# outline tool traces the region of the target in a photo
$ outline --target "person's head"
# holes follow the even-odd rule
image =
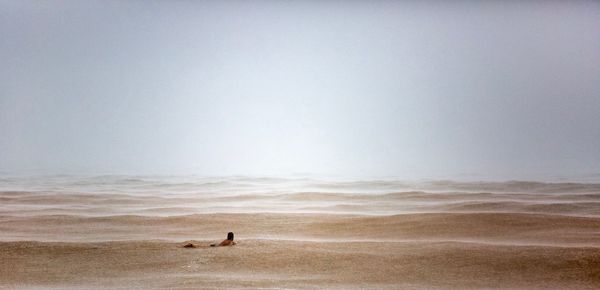
[[[229,232],[227,235],[227,240],[234,240],[234,234],[233,232]]]

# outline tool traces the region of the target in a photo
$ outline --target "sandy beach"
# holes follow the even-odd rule
[[[188,184],[161,194],[151,192],[157,184],[127,188],[115,182],[89,185],[55,185],[53,190],[5,190],[0,193],[0,288],[126,288],[293,289],[297,288],[360,289],[598,289],[600,284],[600,192],[597,185],[531,184],[527,186],[511,184],[421,184],[418,191],[398,191],[407,184],[369,185],[345,184],[309,185],[318,191],[290,190],[299,186],[285,181],[288,190],[259,188],[254,185],[231,195],[232,188],[243,183],[238,180],[221,184],[210,193],[188,192],[190,188],[207,188],[200,184]],[[238,246],[213,248],[209,244],[222,240],[228,231],[235,232]],[[183,248],[190,241],[197,248]],[[101,192],[112,186],[114,193]],[[37,186],[51,188],[47,183]],[[272,180],[259,183],[273,184]]]

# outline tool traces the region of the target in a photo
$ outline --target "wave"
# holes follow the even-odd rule
[[[396,192],[380,194],[369,193],[319,192],[305,191],[285,193],[277,192],[264,193],[214,192],[183,192],[167,194],[159,193],[96,193],[49,191],[0,191],[0,214],[20,215],[54,213],[85,215],[143,214],[148,215],[179,215],[197,213],[252,213],[269,212],[386,215],[421,212],[468,212],[487,211],[558,214],[569,215],[600,215],[600,193],[504,193],[482,192],[434,192],[416,191]]]
[[[0,261],[16,261],[18,268],[6,262],[1,269],[0,288],[120,288],[147,288],[170,289],[236,289],[257,288],[280,289],[311,288],[369,289],[496,289],[500,287],[510,289],[598,289],[600,260],[597,248],[566,246],[514,245],[516,244],[429,241],[397,242],[352,242],[338,241],[334,243],[264,239],[246,239],[234,248],[213,248],[204,246],[210,242],[205,239],[192,239],[200,247],[193,249],[181,249],[184,243],[150,240],[99,242],[0,242]]]
[[[150,239],[184,240],[198,238],[214,239],[219,238],[227,231],[233,231],[247,239],[272,237],[296,239],[394,240],[460,240],[533,243],[582,244],[600,246],[600,218],[536,214],[510,213],[480,213],[422,213],[381,216],[266,213],[256,214],[199,214],[161,217],[155,216],[121,215],[98,217],[90,217],[74,215],[53,215],[18,217],[0,216],[0,226],[3,230],[3,240],[23,239],[28,240],[88,240],[92,241]]]
[[[54,176],[6,176],[0,177],[0,190],[36,190],[52,188],[88,192],[109,187],[115,190],[122,188],[130,191],[141,190],[186,190],[191,191],[241,189],[268,191],[300,191],[359,193],[384,193],[410,191],[455,191],[480,192],[568,193],[600,193],[600,183],[513,181],[498,182],[480,181],[425,180],[417,181],[393,180],[332,180],[308,178],[257,177],[239,176],[215,177],[186,176],[116,175],[80,176],[56,175]]]

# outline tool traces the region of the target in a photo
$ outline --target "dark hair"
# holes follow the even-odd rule
[[[227,240],[234,240],[234,234],[233,232],[229,232],[227,235]]]

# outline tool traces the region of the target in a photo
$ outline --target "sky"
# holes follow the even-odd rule
[[[591,176],[600,179],[600,2],[596,1],[14,1],[0,0],[0,172],[241,175],[314,174],[365,177],[534,179],[543,176]]]

